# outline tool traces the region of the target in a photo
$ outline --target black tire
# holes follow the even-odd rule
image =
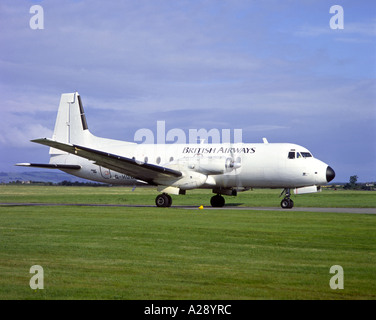
[[[213,207],[223,207],[225,204],[225,199],[220,195],[216,195],[211,198],[210,202],[212,206]]]
[[[155,202],[157,207],[166,207],[171,206],[172,202],[171,197],[165,194],[161,194],[156,197]]]
[[[171,207],[172,203],[172,199],[170,195],[169,194],[165,194],[165,196],[166,196],[168,201],[166,207]]]
[[[291,199],[286,198],[282,200],[281,203],[281,207],[284,209],[290,209],[292,208],[294,203],[293,202]]]

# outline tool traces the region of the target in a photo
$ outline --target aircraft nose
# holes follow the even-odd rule
[[[328,165],[326,172],[326,178],[328,183],[334,179],[335,175],[335,173],[333,169],[329,166]]]

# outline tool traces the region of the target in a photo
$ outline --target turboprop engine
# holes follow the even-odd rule
[[[242,165],[239,163],[234,161],[231,157],[195,157],[188,160],[188,168],[197,172],[209,175],[214,175],[223,174],[227,172],[231,172],[231,171],[240,167]]]
[[[198,188],[204,184],[207,180],[207,175],[197,172],[191,171],[184,172],[182,177],[176,178],[170,179],[172,178],[163,178],[156,180],[156,184],[157,183],[162,186],[166,186],[158,190],[164,190],[162,191],[174,194],[178,194],[180,189],[183,190],[188,190]],[[165,190],[167,186],[168,186],[168,190]]]
[[[240,162],[236,162],[230,157],[207,157],[197,156],[195,157],[188,157],[177,160],[175,163],[169,165],[168,167],[183,172],[183,177],[175,178],[168,177],[156,179],[154,182],[159,185],[158,191],[173,194],[180,194],[182,190],[188,190],[198,188],[205,184],[211,185],[215,186],[215,181],[211,175],[217,175],[226,173],[241,167]]]

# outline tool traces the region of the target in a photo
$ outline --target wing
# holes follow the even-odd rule
[[[91,160],[96,164],[107,168],[133,177],[133,178],[145,181],[151,184],[154,184],[154,180],[164,178],[179,178],[183,174],[179,171],[156,165],[145,163],[141,163],[133,159],[105,152],[98,150],[76,145],[68,144],[55,141],[50,139],[45,138],[43,139],[30,140],[33,142],[45,145]]]

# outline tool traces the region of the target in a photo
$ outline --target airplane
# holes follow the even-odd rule
[[[52,138],[41,138],[30,141],[50,147],[50,160],[48,164],[38,163],[19,163],[15,165],[21,166],[57,169],[72,175],[90,180],[117,185],[129,185],[137,182],[156,186],[160,193],[155,200],[156,207],[170,207],[172,203],[171,195],[185,195],[186,191],[198,188],[211,189],[215,195],[210,200],[212,207],[222,207],[226,204],[223,195],[236,196],[238,192],[248,191],[252,188],[280,188],[284,197],[280,204],[283,209],[293,208],[294,203],[291,197],[291,189],[297,194],[320,192],[322,187],[334,179],[336,173],[329,165],[314,157],[310,151],[302,146],[290,143],[269,143],[265,137],[261,143],[183,144],[141,144],[98,137],[92,134],[89,130],[81,98],[78,92],[62,94]]]

